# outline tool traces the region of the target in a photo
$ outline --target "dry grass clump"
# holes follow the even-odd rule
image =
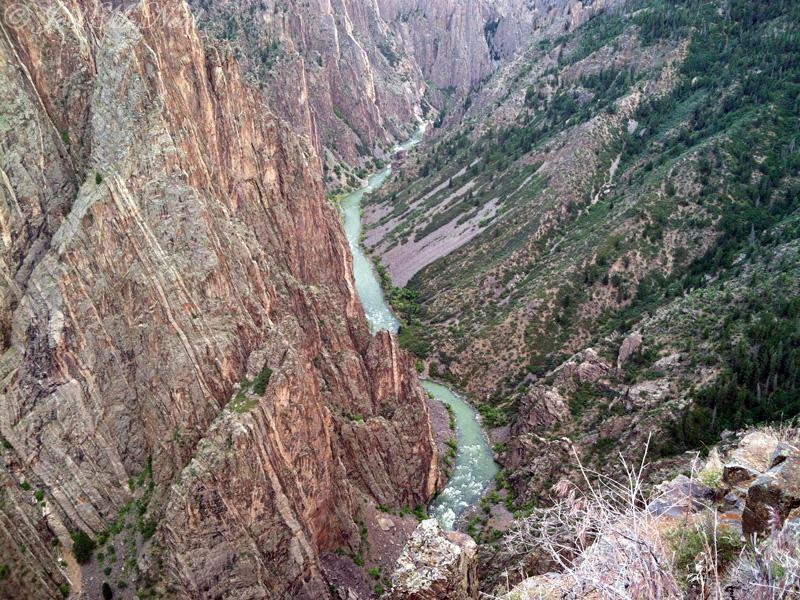
[[[545,552],[560,569],[567,584],[561,595],[562,599],[607,598],[630,600],[677,600],[683,598],[683,591],[672,573],[669,546],[661,532],[664,527],[663,520],[644,509],[652,498],[645,491],[643,477],[646,464],[644,458],[639,465],[631,465],[623,457],[621,461],[625,476],[621,481],[585,469],[578,459],[588,493],[583,492],[566,480],[561,481],[553,488],[558,497],[553,507],[536,510],[530,517],[519,520],[518,527],[505,539],[510,551],[522,553]]]
[[[733,568],[731,575],[731,588],[739,593],[738,597],[753,600],[800,600],[800,526],[792,532],[789,528],[783,528],[776,510],[770,524],[770,536],[759,543],[754,538],[747,552],[743,553]]]
[[[761,540],[747,540],[724,524],[715,507],[708,506],[695,513],[689,509],[695,502],[691,497],[680,517],[657,514],[647,509],[654,501],[663,500],[668,489],[649,493],[644,483],[645,459],[633,465],[620,455],[624,476],[619,480],[586,469],[575,455],[583,477],[586,492],[564,479],[552,488],[556,496],[553,507],[538,509],[518,522],[504,540],[508,551],[520,555],[535,553],[549,558],[560,573],[528,579],[502,598],[508,599],[615,600],[800,600],[800,539],[782,527],[777,513],[771,535]],[[796,429],[783,428],[775,437],[792,441],[798,438]],[[705,480],[710,477],[705,468],[702,476],[693,469],[691,481]]]

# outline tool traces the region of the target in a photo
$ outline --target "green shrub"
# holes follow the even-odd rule
[[[59,589],[61,594],[65,599],[69,596],[70,586],[67,584],[62,584]]]
[[[743,539],[728,527],[723,524],[715,523],[716,515],[709,514],[703,519],[693,524],[677,526],[667,534],[667,540],[674,554],[674,565],[677,576],[688,585],[697,570],[697,557],[703,553],[712,552],[718,569],[722,570],[737,557],[743,546]]]
[[[113,591],[111,587],[108,582],[104,582],[101,587],[101,592],[104,600],[111,600],[113,597]]]
[[[718,468],[712,468],[707,466],[698,473],[699,479],[702,484],[714,490],[716,490],[720,486],[722,478],[722,471]]]
[[[593,450],[597,454],[603,458],[613,447],[616,441],[613,437],[599,437],[595,443]]]
[[[448,412],[449,416],[449,426],[451,430],[456,430],[456,423],[454,410],[449,403],[443,402],[444,405]],[[434,397],[430,394],[431,398]]]
[[[254,394],[260,395],[264,395],[267,385],[272,374],[272,370],[265,364],[262,370],[259,374],[254,380],[252,389]]]
[[[477,408],[483,419],[485,425],[490,428],[500,427],[508,423],[506,416],[502,410],[489,404],[483,403],[478,403]]]
[[[84,564],[90,561],[96,545],[94,540],[93,540],[81,530],[72,535],[73,543],[73,554],[79,564]]]
[[[142,524],[141,529],[142,536],[143,540],[147,540],[153,536],[155,532],[157,525],[155,521],[151,520]]]

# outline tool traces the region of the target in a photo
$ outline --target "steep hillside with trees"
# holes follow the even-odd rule
[[[404,321],[400,341],[422,359],[427,373],[456,383],[480,407],[492,432],[514,508],[532,505],[566,467],[559,439],[567,435],[601,468],[608,451],[630,447],[652,431],[655,451],[664,457],[717,440],[724,430],[797,415],[800,332],[800,144],[800,7],[793,1],[647,1],[606,10],[573,32],[556,37],[537,33],[526,51],[452,111],[463,121],[459,128],[441,133],[409,157],[364,213],[372,225],[365,238],[389,284],[406,286],[389,292]]]

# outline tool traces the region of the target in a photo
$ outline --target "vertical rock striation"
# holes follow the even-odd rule
[[[565,32],[573,29],[607,7],[615,4],[615,0],[600,0],[590,3],[576,0],[474,0],[377,0],[380,7],[380,14],[401,36],[405,46],[409,48],[426,78],[439,88],[464,93],[479,84],[529,43],[532,33],[540,29],[551,28]]]
[[[426,502],[436,490],[439,470],[424,397],[412,363],[388,334],[370,337],[353,283],[349,250],[334,209],[326,202],[316,174],[317,157],[262,105],[259,92],[244,83],[228,45],[202,44],[187,5],[180,0],[145,0],[116,13],[92,0],[30,2],[23,18],[3,19],[0,40],[0,262],[4,284],[0,292],[0,432],[6,441],[3,477],[14,501],[2,507],[4,533],[29,548],[28,568],[45,574],[36,593],[54,595],[66,575],[44,543],[53,536],[68,544],[67,532],[81,529],[92,535],[104,530],[132,498],[129,482],[152,464],[155,492],[146,517],[159,523],[154,549],[139,566],[186,598],[221,597],[236,588],[239,598],[328,597],[318,556],[328,548],[356,552],[361,498],[396,507]],[[45,506],[24,506],[23,480],[44,492]],[[254,381],[262,373],[262,385],[236,389],[243,377]]]
[[[426,92],[426,85],[417,64],[405,54],[402,41],[380,16],[375,0],[324,0],[312,3],[280,0],[236,0],[229,2],[189,0],[200,26],[208,34],[229,39],[237,51],[248,75],[259,81],[272,109],[291,124],[296,131],[308,136],[320,155],[327,148],[354,166],[380,152],[378,145],[406,139],[422,111],[422,99]]]

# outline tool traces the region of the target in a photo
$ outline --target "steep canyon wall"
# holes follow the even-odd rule
[[[328,593],[318,554],[333,548],[356,552],[361,499],[396,507],[426,502],[435,491],[439,471],[424,398],[411,361],[387,334],[371,338],[353,284],[350,253],[335,210],[324,198],[313,151],[264,107],[258,90],[246,84],[227,44],[202,43],[188,6],[177,0],[148,0],[116,13],[90,0],[32,3],[12,21],[5,12],[0,39],[0,158],[1,290],[0,431],[4,439],[2,529],[7,563],[25,565],[36,581],[11,576],[18,594],[54,598],[69,573],[57,560],[70,547],[69,532],[81,530],[93,537],[108,527],[135,497],[133,480],[151,469],[154,489],[142,517],[156,525],[154,537],[140,547],[137,569],[183,598],[216,597],[237,589],[238,597],[325,597]],[[81,585],[76,570],[70,577],[73,588]]]

